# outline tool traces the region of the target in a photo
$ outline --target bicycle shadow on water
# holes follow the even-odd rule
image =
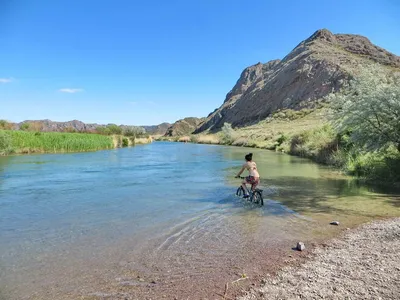
[[[278,194],[278,189],[274,187],[267,190],[267,194],[263,192],[264,205],[261,206],[248,200],[238,196],[231,189],[227,190],[227,196],[220,198],[217,202],[218,204],[223,206],[230,213],[239,214],[247,214],[250,212],[260,217],[267,216],[293,216],[302,217],[295,211],[290,208],[279,201],[274,200],[270,197]]]

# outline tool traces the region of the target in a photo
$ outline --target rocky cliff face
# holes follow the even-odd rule
[[[201,118],[190,117],[179,120],[169,127],[166,133],[165,132],[165,136],[181,136],[190,134],[204,122],[205,118]]]
[[[315,104],[315,100],[320,99],[332,92],[338,91],[356,72],[359,66],[374,62],[394,68],[400,68],[400,57],[372,44],[367,38],[358,35],[340,34],[332,34],[329,30],[323,29],[316,32],[310,37],[302,42],[282,60],[274,60],[264,64],[260,63],[246,68],[233,88],[227,95],[222,106],[209,115],[204,122],[194,131],[197,133],[208,130],[213,131],[219,130],[225,122],[230,123],[235,127],[250,125],[264,119],[277,110],[282,109],[300,109],[304,107],[311,107]]]

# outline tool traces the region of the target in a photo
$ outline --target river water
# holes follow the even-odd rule
[[[291,249],[300,240],[311,246],[338,233],[342,230],[372,219],[400,215],[400,199],[398,193],[364,186],[325,167],[319,166],[307,160],[263,150],[252,149],[262,178],[261,186],[264,190],[265,205],[259,208],[233,195],[240,181],[233,178],[243,162],[243,156],[250,150],[245,148],[190,144],[157,142],[152,144],[115,150],[73,154],[53,154],[0,157],[0,299],[214,299],[225,293],[225,283],[246,277],[238,283],[236,289],[245,287],[267,273],[272,273],[285,263],[301,259],[301,254]],[[340,226],[328,225],[333,220],[340,220]],[[233,286],[227,293],[235,291]]]

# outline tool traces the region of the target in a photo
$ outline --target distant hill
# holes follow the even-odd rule
[[[75,120],[64,122],[57,122],[46,119],[44,120],[26,120],[22,122],[18,123],[14,123],[14,129],[20,129],[25,124],[29,124],[29,128],[45,132],[58,132],[71,131],[73,130],[79,132],[88,132],[95,131],[97,127],[106,125],[95,124],[97,123],[87,124],[77,120]]]
[[[172,124],[168,123],[165,122],[158,125],[148,126],[139,126],[145,129],[146,133],[148,133],[154,135],[165,135],[168,129]]]
[[[177,136],[188,135],[190,134],[204,122],[205,118],[188,117],[177,121],[168,128],[165,134],[165,136]]]
[[[15,123],[12,125],[14,130],[19,130],[23,124],[28,124],[32,129],[45,132],[64,132],[68,131],[85,132],[95,132],[97,127],[104,127],[111,124],[105,124],[88,123],[88,124],[78,120],[74,120],[65,122],[60,122],[52,121],[47,119],[45,120],[27,120],[19,123]],[[130,127],[141,129],[147,133],[155,135],[157,134],[164,135],[168,128],[172,124],[166,123],[161,124],[152,126],[140,126],[118,125],[123,129]]]
[[[196,129],[195,133],[206,131],[218,131],[225,122],[230,123],[235,127],[243,127],[259,122],[280,109],[291,109],[298,110],[302,108],[312,108],[317,100],[322,98],[330,93],[340,90],[351,78],[356,76],[359,67],[376,62],[389,68],[400,68],[400,57],[393,54],[371,43],[366,37],[348,34],[334,34],[325,29],[317,31],[310,37],[302,42],[282,60],[273,60],[264,64],[260,63],[246,68],[233,88],[227,95],[222,105],[210,114],[202,124]]]

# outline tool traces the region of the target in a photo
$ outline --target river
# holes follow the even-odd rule
[[[225,284],[246,276],[237,284],[236,291],[258,280],[263,274],[272,273],[289,261],[300,260],[304,254],[291,250],[299,240],[304,241],[307,247],[336,235],[341,231],[372,219],[400,215],[400,193],[365,186],[328,168],[317,165],[307,160],[265,150],[208,145],[156,142],[151,144],[128,148],[88,153],[32,155],[0,157],[0,299],[190,299],[215,298],[224,293]],[[262,177],[261,186],[264,190],[265,205],[260,208],[233,195],[240,181],[234,178],[248,151],[252,151]],[[340,221],[340,226],[328,225],[333,220]]]

